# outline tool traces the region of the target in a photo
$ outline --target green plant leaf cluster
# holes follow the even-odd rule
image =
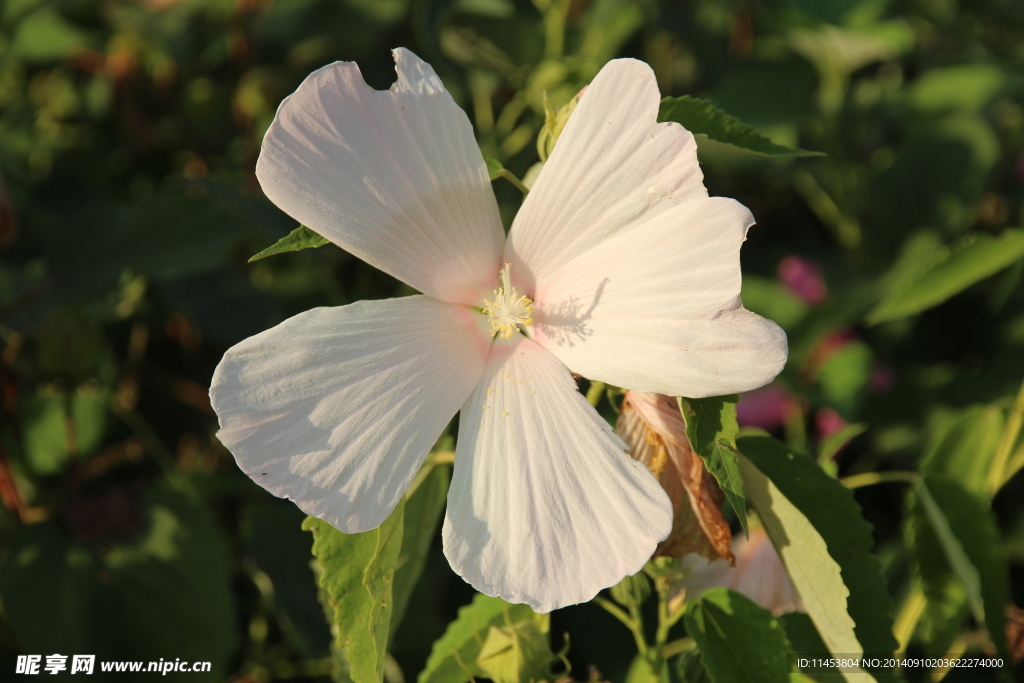
[[[813,460],[768,437],[746,437],[739,440],[739,447],[744,456],[741,464],[749,498],[800,595],[808,614],[829,651],[837,654],[892,653],[898,645],[892,635],[893,608],[877,558],[871,552],[872,544],[871,529],[863,519],[852,493],[825,473]],[[880,681],[893,680],[889,671],[880,669],[870,671]]]
[[[551,665],[555,658],[548,645],[549,617],[533,612],[528,606],[510,604],[498,598],[477,594],[471,604],[460,609],[457,618],[448,627],[443,636],[434,643],[432,651],[418,679],[418,683],[461,683],[476,677],[486,677],[498,683],[524,683],[546,679]]]

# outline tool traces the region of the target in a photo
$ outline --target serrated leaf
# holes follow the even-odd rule
[[[379,528],[356,534],[344,534],[322,520],[308,516],[302,528],[313,532],[313,554],[319,567],[318,582],[325,600],[324,609],[332,628],[336,646],[342,650],[349,665],[348,675],[354,683],[378,683],[382,682],[393,605],[392,591],[395,566],[401,550],[405,504],[403,500]]]
[[[418,679],[418,683],[464,683],[473,677],[489,675],[476,663],[491,627],[505,628],[528,622],[534,623],[541,634],[547,635],[549,627],[549,616],[535,613],[528,606],[510,604],[499,598],[477,594],[471,604],[460,609],[457,617],[448,627],[444,635],[434,643],[432,651]]]
[[[917,488],[911,510],[914,548],[926,595],[930,599],[944,600],[946,578],[952,572],[966,589],[968,604],[977,621],[986,625],[992,642],[1001,654],[1007,654],[1005,635],[1005,610],[1009,602],[1009,579],[1007,562],[1002,550],[997,526],[987,506],[955,480],[939,475],[925,474]]]
[[[277,254],[302,250],[312,248],[318,248],[331,242],[303,224],[275,243],[250,258],[249,263]]]
[[[788,683],[790,645],[780,620],[742,594],[725,588],[715,588],[702,594],[701,598],[690,603],[685,616],[687,631],[697,644],[704,666],[715,683]]]
[[[679,405],[686,424],[686,432],[692,448],[703,460],[707,468],[718,482],[730,505],[736,513],[744,532],[748,531],[746,513],[746,500],[736,445],[736,436],[739,429],[736,416],[737,395],[699,399],[679,398]]]
[[[793,652],[801,657],[816,658],[826,658],[832,656],[809,616],[801,612],[789,612],[778,617],[782,623]],[[802,672],[805,677],[818,683],[843,683],[844,679],[843,675],[838,671],[826,669],[816,669],[810,672]]]
[[[689,96],[664,98],[660,104],[658,122],[674,121],[694,134],[700,152],[725,153],[780,158],[823,156],[822,152],[814,152],[775,143],[763,135],[754,127],[723,111],[706,100]]]
[[[892,634],[892,604],[878,559],[871,553],[873,541],[870,525],[865,521],[851,491],[829,476],[808,456],[790,451],[785,445],[770,437],[739,438],[738,446],[743,455],[741,465],[749,499],[785,565],[807,611],[830,652],[849,656],[865,652],[877,654],[894,652],[897,644]],[[870,672],[880,681],[896,680],[891,670],[875,669]]]
[[[1009,266],[1024,256],[1024,229],[1007,229],[998,236],[979,234],[968,235],[951,248],[930,246],[927,267],[918,266],[922,259],[901,257],[890,273],[886,292],[876,307],[867,317],[867,323],[872,324],[898,319],[919,313],[943,302],[961,291]],[[918,242],[908,243],[908,249]]]
[[[393,590],[393,612],[391,622],[392,636],[404,616],[410,598],[423,570],[437,526],[445,505],[450,476],[448,467],[436,465],[406,502],[404,517],[402,544],[395,571]]]

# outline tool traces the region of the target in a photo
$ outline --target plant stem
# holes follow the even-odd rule
[[[883,483],[915,483],[921,478],[918,473],[910,471],[885,471],[883,472],[870,472],[853,475],[839,480],[843,485],[852,489]]]
[[[664,660],[683,653],[693,648],[694,646],[694,641],[690,637],[686,637],[667,643],[662,649],[662,653]]]
[[[802,195],[808,206],[825,225],[832,229],[837,240],[845,249],[856,249],[861,243],[861,228],[856,218],[845,213],[811,173],[801,169],[793,173],[793,187]]]
[[[496,175],[505,179],[512,183],[515,186],[522,192],[525,197],[529,192],[529,188],[525,186],[519,178],[506,169],[501,169]]]
[[[893,628],[893,632],[898,642],[897,654],[904,653],[925,607],[925,597],[920,584],[915,583],[910,593],[905,599],[895,620]]]
[[[545,57],[549,59],[558,60],[562,58],[564,51],[565,24],[571,0],[553,0],[544,12],[545,48]]]
[[[642,656],[647,657],[649,648],[645,638],[641,624],[637,614],[628,615],[621,609],[610,601],[601,597],[595,597],[593,601],[607,611],[625,625],[632,632],[639,652]],[[635,611],[635,607],[631,611]]]
[[[591,405],[596,407],[605,391],[606,385],[602,382],[592,381],[586,395],[587,400]]]

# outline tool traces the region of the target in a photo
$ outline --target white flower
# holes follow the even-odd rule
[[[398,79],[389,91],[374,91],[363,82],[355,63],[334,63],[315,72],[281,105],[264,141],[256,172],[266,195],[289,215],[357,256],[419,290],[424,295],[310,310],[229,349],[215,373],[210,396],[221,423],[220,438],[255,482],[348,533],[377,527],[397,504],[437,437],[461,408],[456,460],[443,529],[444,550],[454,570],[480,591],[544,611],[579,602],[640,569],[672,527],[672,506],[659,484],[576,390],[571,372],[633,390],[699,397],[753,389],[772,380],[786,362],[786,336],[776,325],[741,308],[739,248],[753,217],[735,200],[707,197],[692,135],[677,124],[655,124],[660,99],[652,70],[640,61],[617,59],[600,72],[577,107],[506,237],[472,127],[428,64],[401,48],[395,51]]]

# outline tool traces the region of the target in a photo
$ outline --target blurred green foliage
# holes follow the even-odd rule
[[[1012,476],[1024,463],[1014,399],[1024,375],[1024,268],[1021,229],[1024,183],[1024,4],[1010,0],[532,0],[8,0],[0,5],[0,485],[0,669],[10,672],[16,653],[94,653],[103,658],[211,660],[212,673],[180,675],[194,681],[329,680],[331,635],[321,612],[302,513],[251,484],[218,441],[206,391],[213,368],[226,347],[309,307],[408,293],[408,288],[331,245],[246,262],[297,227],[263,197],[253,173],[261,139],[280,101],[311,71],[334,59],[357,61],[369,84],[384,89],[394,79],[390,47],[407,46],[432,64],[473,121],[483,153],[528,182],[548,113],[565,106],[610,58],[633,55],[652,65],[664,96],[702,96],[776,145],[825,152],[824,157],[796,159],[701,153],[710,194],[738,197],[759,220],[743,252],[745,305],[783,324],[792,344],[789,366],[767,395],[740,400],[740,423],[768,428],[796,452],[817,453],[823,470],[856,483],[885,482],[887,472],[925,469],[935,506],[923,506],[900,479],[855,490],[896,605],[896,637],[913,652],[979,651],[1002,641],[1003,576],[1012,602],[1024,601],[1024,483]],[[477,599],[445,563],[435,529],[447,476],[431,475],[403,531],[418,542],[400,553],[419,568],[394,580],[403,592],[382,670],[388,679],[452,681],[436,672],[507,677],[510,665],[546,668],[568,632],[573,677],[624,680],[636,650],[615,621],[593,604],[566,609],[540,621]],[[522,195],[500,179],[494,185],[507,224]],[[463,668],[431,643],[444,636],[468,657]],[[688,650],[670,670],[703,672],[697,654]],[[952,540],[928,530],[945,505]]]

